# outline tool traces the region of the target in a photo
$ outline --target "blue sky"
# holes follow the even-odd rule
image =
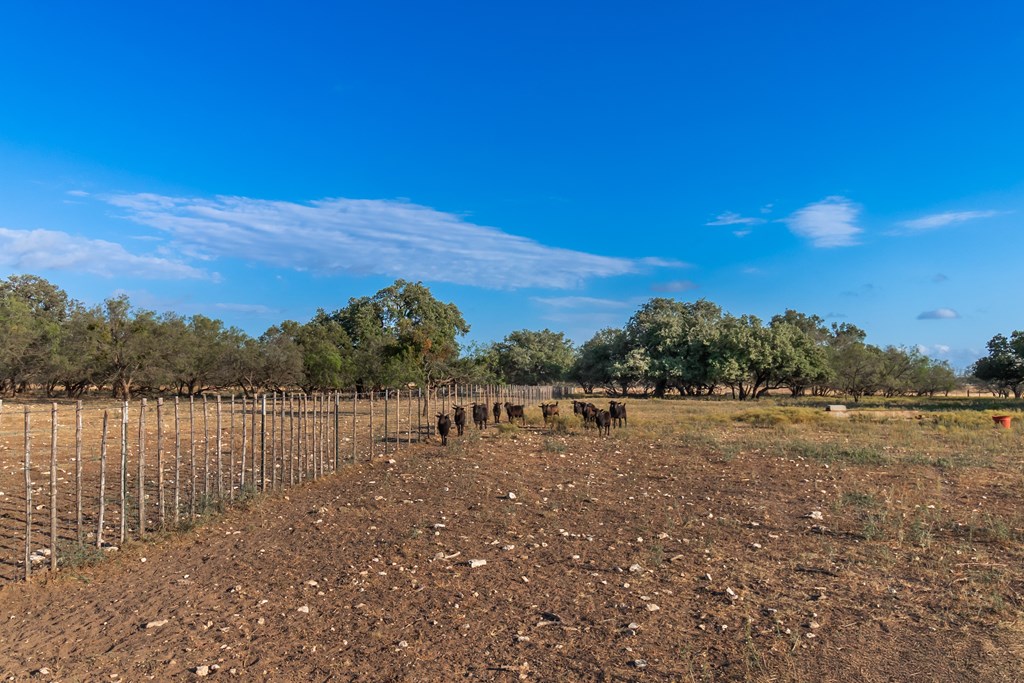
[[[308,320],[318,307],[332,310],[401,278],[423,281],[442,300],[456,302],[472,327],[470,341],[493,341],[516,329],[555,328],[581,343],[602,326],[620,326],[649,297],[707,298],[733,313],[769,317],[788,308],[865,328],[870,343],[918,347],[961,368],[981,355],[990,336],[1024,328],[1024,307],[1016,291],[1017,261],[1024,245],[1024,7],[1012,2],[561,3],[192,3],[171,3],[22,3],[5,7],[0,39],[0,276],[27,271],[46,277],[88,304],[124,292],[140,307],[214,316],[256,335],[282,319]]]

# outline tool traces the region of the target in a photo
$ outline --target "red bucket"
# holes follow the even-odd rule
[[[1011,425],[1012,416],[1001,415],[1003,416],[993,416],[993,420],[997,426],[1002,428],[1009,429]]]

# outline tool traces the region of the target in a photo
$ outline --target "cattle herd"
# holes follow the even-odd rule
[[[619,401],[610,401],[608,410],[601,409],[592,403],[573,400],[573,413],[582,420],[584,428],[596,427],[600,435],[609,435],[612,426],[622,427],[627,425],[626,405]],[[486,429],[490,415],[496,424],[500,423],[503,409],[508,423],[520,422],[525,427],[525,406],[509,403],[494,402],[489,411],[487,403],[474,403],[470,406],[474,425],[480,430]],[[446,445],[454,421],[457,435],[463,436],[466,420],[466,407],[454,405],[454,420],[446,413],[437,413],[437,429],[442,445]],[[551,403],[541,403],[540,408],[545,425],[559,416],[558,401]]]

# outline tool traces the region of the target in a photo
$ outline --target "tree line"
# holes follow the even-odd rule
[[[457,305],[438,301],[424,284],[398,280],[372,296],[351,298],[345,306],[331,312],[321,308],[308,322],[283,321],[256,337],[204,315],[159,314],[132,306],[127,296],[116,296],[94,306],[85,306],[48,281],[35,275],[13,275],[0,282],[0,392],[11,396],[36,386],[50,396],[79,397],[90,391],[109,391],[114,397],[128,398],[137,393],[175,392],[183,396],[236,387],[249,394],[294,388],[310,391],[356,388],[360,391],[411,384],[425,388],[451,382],[528,384],[577,383],[589,392],[599,388],[615,395],[637,392],[661,397],[673,392],[690,397],[725,393],[743,401],[781,388],[795,396],[844,394],[856,400],[865,395],[932,395],[956,389],[960,379],[947,362],[932,360],[915,349],[867,344],[865,331],[850,323],[826,324],[820,317],[788,310],[765,323],[754,315],[731,315],[710,301],[683,302],[656,297],[643,304],[622,328],[603,329],[577,348],[561,332],[519,330],[494,343],[464,347],[458,342],[470,329]],[[1024,333],[1016,332],[1008,339],[999,335],[990,342],[990,355],[973,366],[974,380],[1019,397],[1024,389]]]
[[[11,395],[39,386],[50,396],[79,397],[89,391],[109,390],[114,397],[128,399],[134,394],[173,391],[182,395],[196,395],[212,390],[236,386],[247,394],[296,388],[309,391],[358,387],[362,390],[413,382],[426,387],[449,379],[458,366],[459,346],[456,339],[470,330],[456,305],[437,301],[423,284],[399,281],[369,297],[351,298],[347,306],[330,313],[320,309],[305,325],[289,320],[273,326],[257,337],[204,315],[159,314],[132,306],[127,295],[113,297],[96,306],[85,306],[42,277],[15,274],[0,284],[0,393]]]
[[[752,315],[733,316],[710,301],[682,302],[666,298],[653,298],[641,306],[624,327],[601,330],[571,354],[567,348],[554,349],[557,335],[545,331],[551,347],[547,353],[533,354],[538,368],[562,358],[564,376],[580,384],[588,393],[598,387],[615,396],[638,390],[661,398],[673,391],[690,397],[726,393],[740,400],[756,398],[776,389],[788,390],[793,396],[843,394],[857,400],[864,395],[931,395],[948,392],[958,386],[958,376],[947,362],[930,359],[915,349],[890,346],[882,348],[865,343],[866,332],[849,323],[827,325],[820,317],[788,310],[766,323]],[[521,342],[524,338],[542,346],[540,336],[515,334],[485,352],[500,370],[510,365],[519,370],[530,366],[522,360],[532,357]],[[536,375],[553,378],[557,372]]]

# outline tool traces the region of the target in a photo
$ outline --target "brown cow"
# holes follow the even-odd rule
[[[514,405],[506,401],[505,406],[507,416],[510,423],[516,418],[520,418],[524,427],[525,425],[525,413],[523,405]]]

